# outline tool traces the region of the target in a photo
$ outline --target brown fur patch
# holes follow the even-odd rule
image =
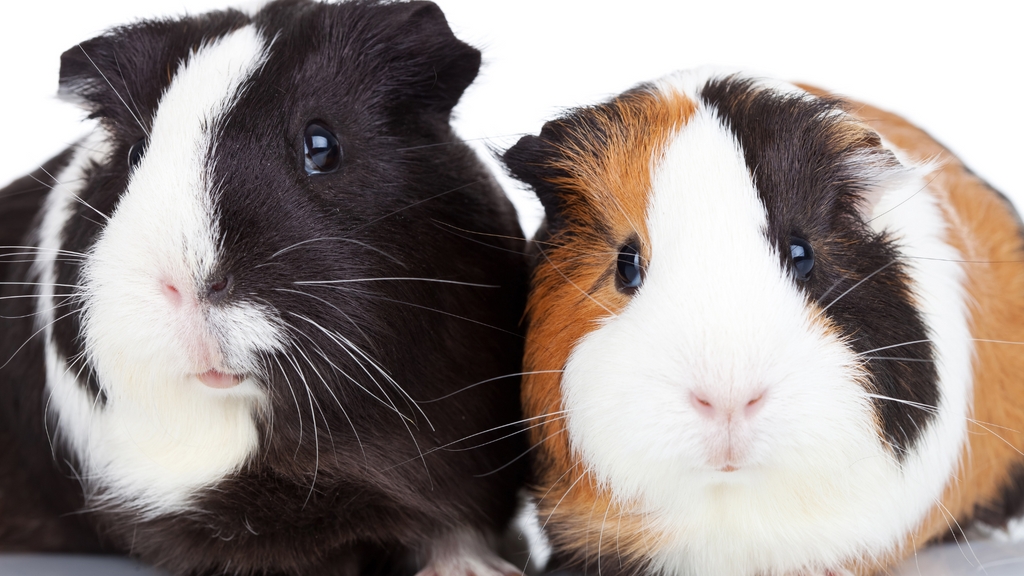
[[[614,281],[618,251],[624,243],[636,240],[645,261],[650,255],[646,224],[652,169],[670,139],[691,116],[696,105],[684,96],[635,91],[602,106],[578,112],[586,118],[567,128],[566,138],[553,144],[559,153],[549,160],[560,176],[547,180],[564,192],[566,224],[538,246],[541,252],[527,311],[529,320],[525,356],[525,372],[561,371],[577,341],[596,328],[598,321],[622,310],[630,299],[616,289]],[[550,532],[555,550],[582,552],[586,558],[574,558],[585,563],[601,556],[616,558],[625,566],[640,565],[651,546],[657,546],[657,536],[645,529],[641,518],[631,514],[597,487],[570,445],[566,430],[560,388],[561,373],[541,373],[525,376],[522,386],[525,415],[538,425],[530,430],[530,440],[537,448],[534,495],[538,501],[541,522],[559,526]]]
[[[859,573],[870,574],[872,569],[880,569],[910,554],[914,549],[949,533],[952,525],[957,538],[963,538],[957,526],[965,527],[986,508],[1001,505],[1006,490],[1013,491],[1014,471],[1024,459],[1024,345],[1011,343],[1024,343],[1024,243],[1017,219],[1002,197],[972,173],[949,151],[923,131],[895,115],[864,104],[854,103],[851,112],[915,160],[938,159],[943,165],[928,178],[934,177],[929,187],[939,201],[949,226],[949,242],[963,254],[972,337],[980,340],[975,343],[973,413],[968,425],[961,466],[947,487],[944,494],[915,532],[908,536],[901,549],[888,558],[865,562]],[[823,93],[815,88],[804,87],[816,95]],[[996,515],[995,522],[1006,521]]]

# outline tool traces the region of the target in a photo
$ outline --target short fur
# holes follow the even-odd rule
[[[454,38],[438,8],[429,2],[320,4],[301,0],[280,0],[249,16],[235,10],[126,26],[71,49],[62,58],[61,91],[100,121],[96,134],[0,192],[0,272],[3,276],[0,387],[0,550],[116,551],[129,553],[176,573],[305,574],[410,573],[429,565],[441,573],[508,569],[487,546],[513,514],[524,445],[508,426],[519,420],[517,397],[522,345],[518,324],[525,301],[525,263],[515,211],[470,149],[452,134],[448,115],[480,67],[480,52]],[[341,142],[344,166],[336,173],[308,175],[304,170],[303,131],[311,120],[332,127]],[[242,383],[225,391],[205,388],[194,375],[210,366],[241,375]],[[149,144],[137,167],[128,167],[129,148],[143,139]],[[216,295],[212,286],[225,277],[231,287]]]
[[[873,574],[958,525],[964,529],[974,520],[998,526],[1020,512],[1021,429],[1020,382],[1024,270],[1020,223],[1009,205],[926,135],[895,116],[778,82],[702,69],[675,74],[547,124],[539,137],[526,136],[504,156],[511,173],[534,187],[547,212],[547,227],[537,235],[539,254],[529,301],[523,401],[535,449],[533,494],[558,567],[617,574]],[[631,240],[641,247],[645,281],[632,296],[615,288],[617,254]],[[795,280],[788,247],[792,236],[809,241],[817,256],[809,281]],[[689,395],[715,406],[758,405],[758,410],[715,421]],[[633,146],[618,146],[619,134],[641,135]],[[641,102],[644,114],[620,114]]]

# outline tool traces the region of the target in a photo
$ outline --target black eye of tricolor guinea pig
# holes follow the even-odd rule
[[[547,227],[537,236],[538,259],[529,300],[523,400],[535,448],[533,496],[553,552],[553,566],[603,574],[742,575],[873,574],[936,538],[978,522],[1003,525],[1021,503],[1024,404],[1020,402],[1024,355],[1012,342],[1024,342],[1024,272],[1020,223],[1010,205],[926,134],[894,115],[780,82],[701,69],[677,73],[546,124],[539,136],[526,136],[504,155],[511,172],[534,188],[545,207]]]
[[[230,11],[129,25],[72,48],[62,58],[61,91],[99,119],[95,133],[0,193],[0,270],[3,274],[0,392],[0,550],[126,551],[177,573],[306,574],[433,571],[439,574],[502,573],[513,570],[488,548],[515,510],[521,446],[502,426],[519,420],[518,383],[523,342],[518,326],[525,300],[526,264],[515,211],[476,156],[449,128],[449,113],[480,67],[480,52],[454,38],[439,8],[430,2],[328,4],[290,0],[270,3],[254,14]]]

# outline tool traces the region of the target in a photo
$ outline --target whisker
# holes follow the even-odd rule
[[[440,401],[480,385],[506,378],[537,374],[554,373],[562,373],[564,370],[546,370],[544,371],[540,371],[522,372],[504,375],[495,377],[478,382],[465,387],[435,399],[429,400],[415,401],[419,404],[427,404]]]
[[[916,344],[927,343],[933,342],[931,339],[924,339],[922,340],[910,341],[892,345],[885,346],[868,350],[863,352],[857,353],[857,356],[863,356],[868,354],[893,348]]]
[[[131,101],[134,108],[134,112],[138,113],[138,117],[133,112],[133,118],[134,116],[138,122],[138,118],[142,116],[142,114],[129,89],[118,60],[116,53],[113,53],[114,60],[123,84],[124,84],[126,93]],[[150,134],[143,125],[139,122],[141,127],[149,138]],[[128,111],[132,112],[131,107]],[[126,108],[127,104],[125,104]]]
[[[912,362],[933,363],[937,361],[930,359],[911,358],[891,357],[870,356],[862,357],[862,358],[869,361],[874,360],[901,361],[908,362]]]
[[[384,215],[359,226],[349,231],[350,234],[380,221],[387,218],[418,205],[443,196],[481,183],[488,180],[483,178],[457,187],[416,202],[414,202],[404,207]]]
[[[987,426],[976,420],[968,419],[995,436],[1004,442],[1008,446],[1020,455],[1024,457],[1024,452],[1023,452],[1015,446],[1000,435],[989,428]]]
[[[366,368],[361,361],[352,354],[352,349],[372,366],[399,391],[408,402],[412,400],[398,384],[376,363],[349,340],[337,332],[329,331],[310,319],[298,314],[290,313],[318,328],[343,349],[363,370],[379,388],[394,410],[398,414],[404,419],[415,424],[413,420],[400,412],[380,384]],[[425,413],[422,409],[416,406],[432,430],[434,429]]]
[[[971,338],[972,341],[976,342],[980,342],[1001,344],[1024,345],[1024,342],[1008,341],[987,339]]]
[[[547,421],[540,422],[518,430],[495,439],[468,447],[464,448],[442,448],[446,451],[453,452],[462,452],[474,450],[510,438],[528,431],[534,428],[540,427],[550,422],[552,422],[567,418],[567,415]],[[464,438],[456,442],[464,441],[469,438]]]
[[[53,252],[61,254],[83,257],[88,256],[84,253],[60,249],[35,246],[7,245],[9,246],[0,246],[0,250],[30,250],[34,252]]]
[[[881,400],[885,400],[899,403],[914,407],[928,412],[935,413],[939,412],[937,407],[917,402],[871,393],[866,393],[862,396],[869,398]]]
[[[988,264],[1010,264],[1008,263],[1019,264],[1024,263],[1024,260],[967,260],[957,259],[941,258],[917,256],[901,256],[901,258],[911,260],[922,260],[946,262],[957,263]]]
[[[102,71],[84,49],[80,43],[78,47],[94,67],[96,70],[118,98],[136,121],[148,138],[150,134],[139,118],[116,90],[112,84]]]
[[[283,366],[275,354],[272,357],[279,367],[293,398],[296,407],[299,423],[299,435],[296,450],[293,456],[293,459],[297,458],[298,452],[301,447],[303,428],[301,414],[301,409],[299,406],[294,390]]]
[[[400,420],[407,431],[419,455],[419,459],[422,461],[428,480],[431,490],[433,489],[433,485],[432,478],[430,474],[429,468],[426,461],[425,456],[418,442],[409,425],[409,419],[403,416]],[[293,316],[297,317],[306,321],[316,326],[325,332],[330,337],[330,333],[313,321],[298,314],[290,313]],[[395,407],[392,401],[392,405],[397,413],[401,415],[400,411]],[[378,383],[378,387],[381,388],[382,393],[384,393],[383,389]],[[387,397],[386,392],[384,397]],[[426,416],[424,413],[424,419]],[[343,349],[348,349],[343,347]],[[355,359],[353,355],[353,359]],[[401,391],[400,386],[399,389]]]
[[[875,216],[866,222],[868,224],[881,217],[895,210],[910,200],[918,194],[929,187],[942,171],[941,169],[935,172],[935,173],[922,187],[895,206],[886,211],[881,214]]]
[[[522,335],[508,330],[469,318],[445,311],[413,303],[389,298],[375,294],[335,285],[327,285],[324,287],[340,290],[346,290],[354,292],[370,298],[401,304],[438,313],[476,324],[512,335],[518,338],[522,338]]]
[[[486,477],[501,471],[527,455],[535,449],[551,438],[562,432],[560,430],[553,433],[536,443],[525,451],[511,460],[507,463],[489,472],[477,475],[473,477],[479,478]]]
[[[449,142],[445,142],[422,145],[399,148],[394,149],[395,152],[416,150],[436,147],[457,145],[465,142],[484,141],[491,141],[506,138],[517,138],[527,135],[527,133],[517,133],[512,134],[455,140]]]
[[[319,371],[315,370],[314,371],[320,379],[325,388],[335,401],[348,422],[363,456],[364,460],[364,464],[368,469],[368,461],[365,450],[354,424],[343,406],[341,402],[335,394],[332,388],[326,381]],[[316,342],[300,331],[302,335],[307,337],[313,345],[317,348],[317,352],[327,361],[326,355]],[[307,361],[311,366],[312,363],[307,356]],[[351,379],[348,375],[342,372],[345,377]],[[328,363],[333,367],[333,363],[328,360]],[[335,449],[335,457],[337,460],[337,453]],[[327,422],[326,416],[324,417],[325,423]],[[328,433],[330,434],[329,424],[328,426]],[[333,447],[333,437],[332,439],[332,449]],[[323,413],[321,409],[322,417]]]
[[[496,285],[473,283],[450,280],[407,277],[383,277],[381,278],[345,279],[341,280],[305,281],[299,281],[293,282],[293,284],[306,285],[317,285],[330,284],[353,283],[379,281],[417,281],[441,283],[458,285],[475,287],[494,288],[501,288],[501,285]]]
[[[540,252],[551,266],[557,272],[571,285],[604,310],[613,317],[617,318],[618,315],[613,312],[596,300],[596,299],[573,282],[553,263],[544,250],[540,250]]]
[[[561,411],[542,415],[504,424],[482,431],[474,433],[459,439],[431,449],[425,454],[429,454],[440,450],[444,450],[454,445],[465,441],[472,438],[511,426],[516,426],[535,419],[544,418],[554,415],[563,413],[568,411]],[[413,458],[390,466],[381,471],[387,471],[411,462],[417,458]]]
[[[287,292],[306,296],[322,302],[338,312],[347,319],[363,337],[365,340],[369,341],[369,337],[365,334],[357,323],[346,313],[342,309],[325,299],[306,292],[282,288],[274,288],[275,291]]]
[[[833,305],[856,288],[897,261],[894,260],[888,263],[887,263],[859,281],[844,292],[821,310],[815,318],[816,319],[819,317]]]
[[[67,296],[58,303],[48,308],[21,315],[13,316],[0,316],[0,319],[21,319],[34,317],[46,314],[57,310],[70,304],[79,295],[56,295],[59,296]],[[0,297],[0,300],[8,299],[33,297],[41,297],[41,295],[25,295],[21,296],[16,296]]]
[[[541,525],[542,530],[546,527],[554,513],[575,486],[585,477],[591,472],[590,468],[587,468],[570,486],[552,509],[542,526]]]
[[[0,285],[25,286],[36,286],[66,288],[77,290],[81,289],[81,287],[76,285],[72,285],[52,283],[30,282],[0,282]]]
[[[0,365],[0,370],[6,367],[17,355],[27,345],[38,335],[61,320],[62,320],[79,312],[78,310],[74,310],[48,323],[37,330],[17,348],[3,365]]]
[[[472,234],[491,237],[517,240],[527,242],[524,237],[490,234],[465,230],[435,219],[433,222],[436,227],[440,228],[446,232],[464,240],[496,250],[510,253],[522,256],[527,256],[530,252],[519,250],[515,250],[488,243],[481,240],[458,233],[452,230],[464,232],[467,234]]]
[[[978,565],[982,565],[969,541],[965,532],[956,519],[956,517],[944,506],[940,500],[936,499],[935,502],[949,517],[953,522],[963,538],[964,542],[967,546],[968,550],[974,558]],[[965,560],[973,567],[976,566],[970,560],[964,552],[956,535],[951,525],[949,528]],[[946,525],[949,525],[948,520]]]
[[[269,257],[268,261],[299,246],[315,242],[324,241],[339,241],[353,243],[379,254],[389,259],[403,267],[405,267],[404,263],[383,251],[375,247],[360,241],[348,238],[340,237],[324,237],[301,241],[276,252]],[[255,267],[264,266],[262,264]]]
[[[60,186],[66,192],[72,196],[75,200],[75,201],[92,210],[102,217],[105,221],[109,221],[109,217],[98,210],[83,199],[75,192],[66,186],[42,167],[38,168],[56,183],[56,186]]]
[[[318,348],[318,352],[325,361],[332,366],[333,369],[361,389],[366,393],[386,407],[393,410],[403,418],[407,418],[392,405],[381,399],[366,388],[357,380],[350,375],[335,364],[311,338],[302,331],[293,327],[294,330],[306,338]],[[339,341],[332,339],[334,342],[351,356],[351,355]],[[365,372],[365,367],[361,367]]]

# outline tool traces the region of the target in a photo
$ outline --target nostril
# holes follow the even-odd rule
[[[161,282],[161,291],[165,298],[171,302],[175,307],[181,304],[182,297],[178,289],[172,284],[165,282]]]
[[[715,407],[706,398],[691,391],[690,398],[691,403],[697,411],[700,414],[706,417],[713,417],[715,414]]]
[[[747,418],[753,417],[755,415],[762,409],[767,400],[765,398],[765,392],[763,391],[754,396],[750,401],[749,400],[744,408],[745,414]]]
[[[213,281],[208,284],[207,297],[210,301],[215,302],[222,300],[229,293],[233,283],[233,278],[231,274],[227,274]]]

